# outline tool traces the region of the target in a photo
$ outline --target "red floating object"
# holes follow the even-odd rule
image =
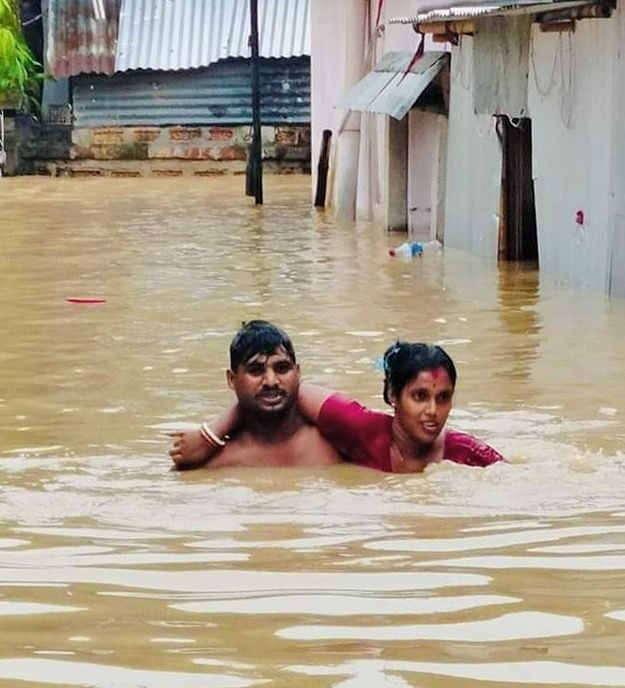
[[[100,298],[89,298],[73,297],[69,297],[65,299],[68,303],[81,304],[99,304],[106,303],[106,299]]]

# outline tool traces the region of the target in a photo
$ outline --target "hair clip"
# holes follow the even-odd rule
[[[401,349],[401,345],[397,341],[392,347],[388,349],[383,358],[383,368],[385,372],[388,372],[389,366],[389,359],[399,352]]]
[[[381,372],[386,372],[386,362],[383,356],[378,356],[380,357],[376,357],[373,361],[373,366],[376,371]]]

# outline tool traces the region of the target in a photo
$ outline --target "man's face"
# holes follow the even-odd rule
[[[270,354],[256,354],[243,363],[235,371],[227,370],[227,377],[228,385],[235,393],[242,409],[254,413],[272,415],[286,414],[295,404],[299,388],[300,374],[299,365],[295,364],[283,348],[280,347]]]

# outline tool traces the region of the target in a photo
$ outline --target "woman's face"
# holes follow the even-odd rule
[[[441,432],[447,420],[452,404],[454,388],[447,372],[444,368],[440,367],[435,369],[421,372],[404,386],[398,398],[391,394],[391,400],[395,408],[395,417],[407,435],[417,442],[427,444],[431,444]]]

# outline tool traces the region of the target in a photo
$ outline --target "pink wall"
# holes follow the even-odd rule
[[[365,19],[367,0],[312,0],[311,5],[311,129],[313,193],[316,185],[316,173],[322,133],[325,128],[332,130],[333,136],[332,145],[337,146],[337,131],[345,114],[345,110],[339,110],[335,107],[347,90],[363,76],[362,62],[364,55]]]

